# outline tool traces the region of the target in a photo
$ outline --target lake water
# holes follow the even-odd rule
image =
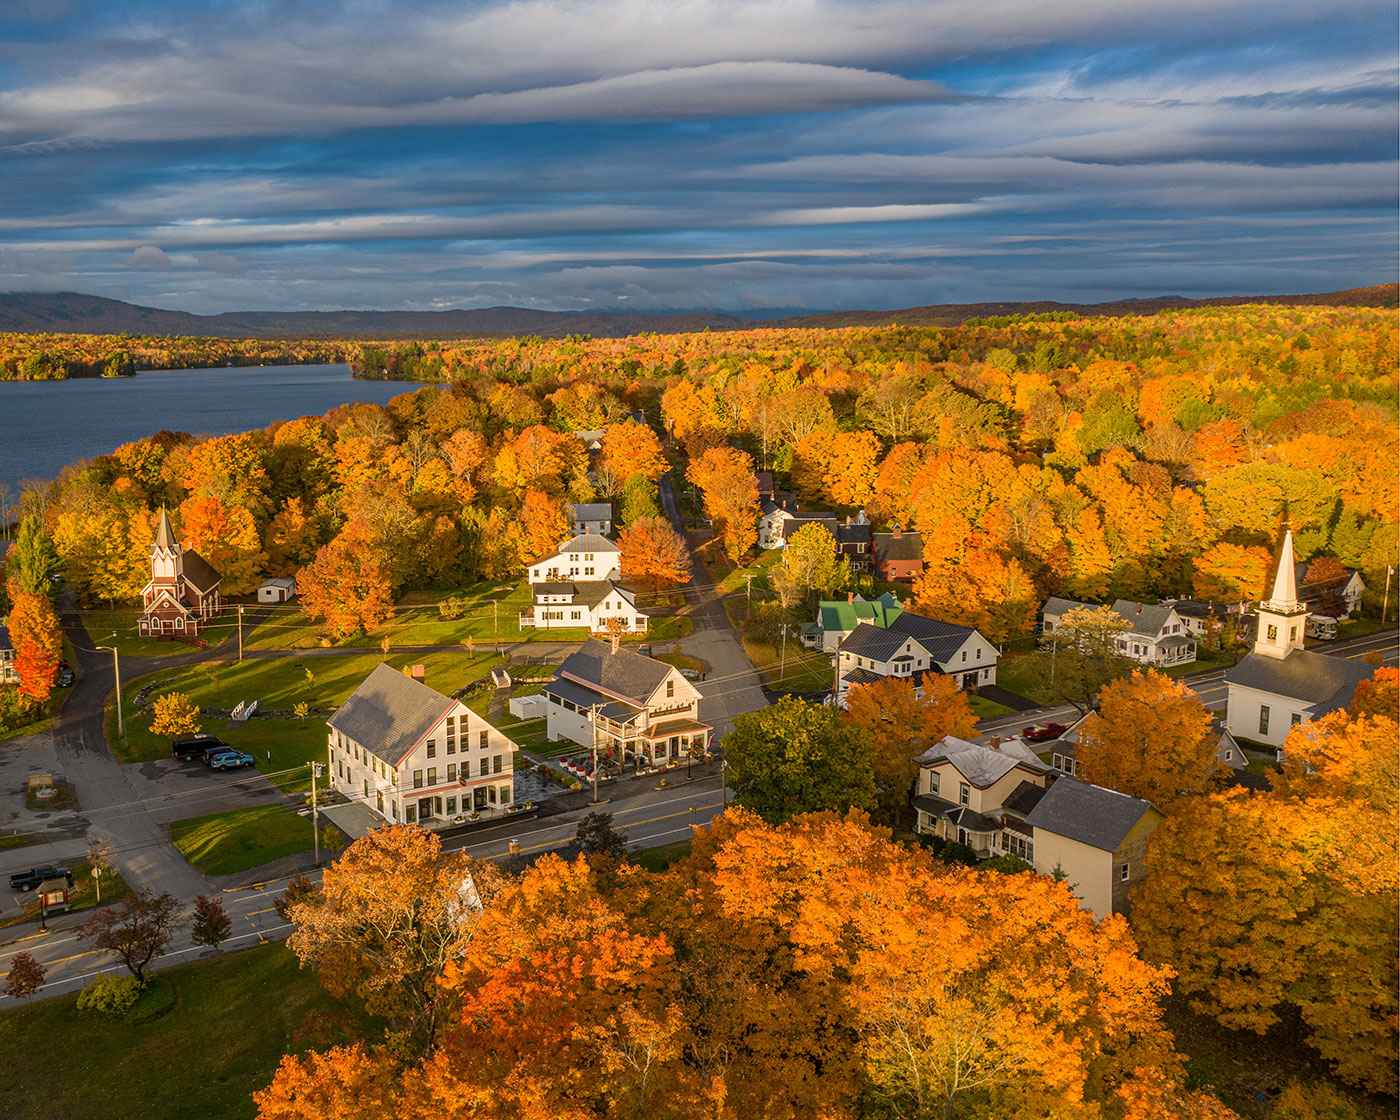
[[[164,429],[206,435],[219,435],[265,427],[274,420],[321,414],[344,403],[362,401],[380,403],[420,387],[410,382],[354,380],[346,364],[165,370],[141,372],[130,378],[0,382],[0,485],[8,485],[10,502],[17,501],[20,478],[54,478],[66,464],[113,451],[116,447]]]

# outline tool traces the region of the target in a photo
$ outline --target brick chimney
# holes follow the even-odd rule
[[[612,653],[617,653],[620,648],[620,633],[614,632],[610,635],[611,649]]]
[[[1142,610],[1142,603],[1136,603],[1136,614],[1140,615]]]
[[[999,751],[1002,740],[1000,736],[993,736],[990,741],[989,744],[990,749]]]
[[[855,595],[854,591],[848,591],[848,604],[853,604]]]
[[[425,666],[421,664],[412,666],[412,679],[421,683],[425,683]]]

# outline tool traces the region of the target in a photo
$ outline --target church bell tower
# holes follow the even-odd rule
[[[1294,556],[1291,528],[1285,534],[1273,583],[1271,596],[1260,604],[1258,613],[1259,621],[1254,651],[1258,655],[1280,660],[1287,658],[1291,651],[1304,648],[1305,625],[1309,612],[1297,599]]]

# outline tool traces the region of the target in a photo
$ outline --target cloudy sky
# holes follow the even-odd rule
[[[514,306],[637,310],[894,308],[934,302],[1321,291],[1391,280],[1396,275],[1397,24],[1394,0],[756,0],[535,0],[435,3],[382,0],[4,0],[0,19],[0,290],[72,289],[185,311]]]

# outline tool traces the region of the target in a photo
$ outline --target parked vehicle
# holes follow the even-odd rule
[[[1335,640],[1338,635],[1338,619],[1324,615],[1309,615],[1305,626],[1306,636],[1324,640]]]
[[[1068,729],[1066,725],[1055,722],[1048,722],[1023,729],[1022,737],[1030,741],[1036,742],[1057,739]]]
[[[214,749],[231,747],[216,736],[208,734],[202,734],[173,741],[172,756],[176,758],[190,758],[203,759],[207,752]]]
[[[63,669],[60,673],[57,681],[58,687],[71,687],[75,681],[74,673],[69,669]]]
[[[68,868],[45,865],[12,874],[9,881],[11,890],[31,891],[49,879],[65,878],[70,887],[75,883],[72,874]]]
[[[206,757],[206,765],[215,770],[224,770],[254,765],[254,759],[250,754],[234,749],[211,751]]]

